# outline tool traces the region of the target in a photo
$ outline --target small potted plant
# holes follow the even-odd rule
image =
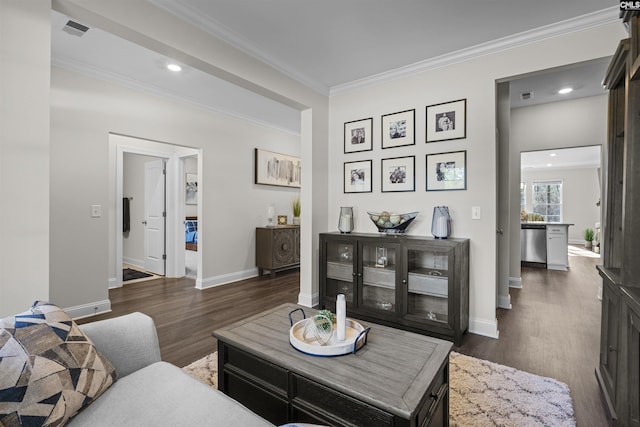
[[[296,196],[292,201],[293,220],[293,224],[296,225],[300,225],[301,204],[299,196]]]
[[[590,228],[586,228],[583,233],[583,234],[585,241],[585,248],[590,250],[592,247],[592,242],[594,238],[594,230]]]

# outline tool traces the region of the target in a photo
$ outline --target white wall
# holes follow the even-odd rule
[[[453,236],[470,238],[470,331],[491,336],[497,336],[496,303],[496,122],[496,81],[530,72],[607,56],[614,52],[619,41],[625,34],[621,24],[613,23],[515,48],[462,63],[435,69],[410,77],[395,80],[333,96],[330,105],[330,157],[329,180],[330,195],[329,214],[337,218],[339,207],[353,205],[356,217],[355,231],[376,232],[365,212],[385,209],[400,212],[420,211],[421,215],[408,229],[408,234],[429,235],[432,210],[435,205],[448,205],[454,217]],[[467,139],[425,144],[425,106],[455,100],[467,98]],[[467,150],[467,191],[425,192],[425,154]],[[416,191],[405,193],[380,193],[380,159],[407,155],[416,155]],[[384,150],[380,146],[380,115],[416,108],[416,145]],[[345,122],[366,118],[374,117],[374,150],[370,152],[343,154],[343,127]],[[372,159],[374,168],[373,192],[364,194],[343,194],[343,162]],[[483,217],[479,220],[471,220],[471,206],[481,206]]]
[[[49,79],[50,49],[50,4],[44,1],[3,0],[0,4],[0,276],[0,317],[24,311],[37,299],[49,300]]]
[[[51,293],[54,300],[66,308],[106,299],[108,282],[116,273],[115,258],[107,249],[114,247],[114,211],[115,194],[110,194],[110,178],[115,172],[109,170],[109,132],[200,149],[204,168],[199,178],[204,214],[200,248],[203,259],[202,277],[205,285],[255,275],[255,227],[266,224],[266,206],[274,202],[279,213],[290,213],[290,200],[298,190],[253,184],[253,151],[255,147],[296,155],[300,155],[300,137],[270,128],[203,110],[168,99],[139,92],[54,67],[52,71],[51,124],[52,181],[51,186],[51,222],[78,224],[72,231],[59,229],[52,231],[52,247],[57,248],[51,255],[51,263],[57,267],[52,275]],[[88,221],[90,204],[102,204],[105,215],[92,221],[96,228],[81,225]],[[78,267],[84,271],[78,276]]]
[[[596,222],[600,222],[600,207],[596,205],[601,196],[597,168],[563,169],[558,168],[551,170],[524,170],[521,175],[521,180],[527,184],[526,196],[527,210],[532,211],[533,203],[531,189],[534,181],[559,180],[563,181],[562,202],[563,215],[562,222],[575,224],[569,228],[569,241],[573,243],[584,243],[583,232],[586,228],[594,228]]]

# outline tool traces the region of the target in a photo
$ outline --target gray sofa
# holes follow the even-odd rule
[[[161,361],[158,339],[154,323],[150,317],[141,313],[134,313],[116,318],[81,325],[80,329],[92,340],[97,348],[115,367],[120,378],[108,390],[71,420],[68,425],[73,427],[82,426],[98,427],[103,426],[227,426],[231,425],[248,427],[273,425],[222,393],[193,378],[178,367]]]

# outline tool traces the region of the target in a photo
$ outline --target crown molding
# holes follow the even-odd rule
[[[128,88],[169,98],[204,110],[222,115],[227,117],[251,122],[258,125],[276,130],[296,136],[300,135],[299,131],[275,125],[269,122],[257,119],[251,116],[202,103],[172,92],[163,87],[132,79],[117,73],[110,72],[84,63],[60,57],[52,57],[51,62],[52,65],[70,71],[75,72],[104,81],[121,85]]]
[[[499,52],[523,46],[556,37],[619,21],[619,7],[616,6],[574,18],[495,40],[422,61],[406,66],[344,84],[331,87],[330,96],[341,94],[354,90],[387,82],[407,77],[427,71],[467,61]]]

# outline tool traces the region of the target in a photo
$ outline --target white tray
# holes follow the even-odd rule
[[[343,342],[337,340],[335,328],[330,340],[324,345],[320,345],[317,341],[303,340],[303,333],[307,322],[314,320],[311,318],[305,318],[292,325],[290,329],[290,342],[292,346],[303,353],[315,356],[323,356],[327,357],[344,355],[351,353],[355,353],[366,344],[368,333],[371,328],[365,328],[359,323],[351,319],[346,319],[346,338]]]

